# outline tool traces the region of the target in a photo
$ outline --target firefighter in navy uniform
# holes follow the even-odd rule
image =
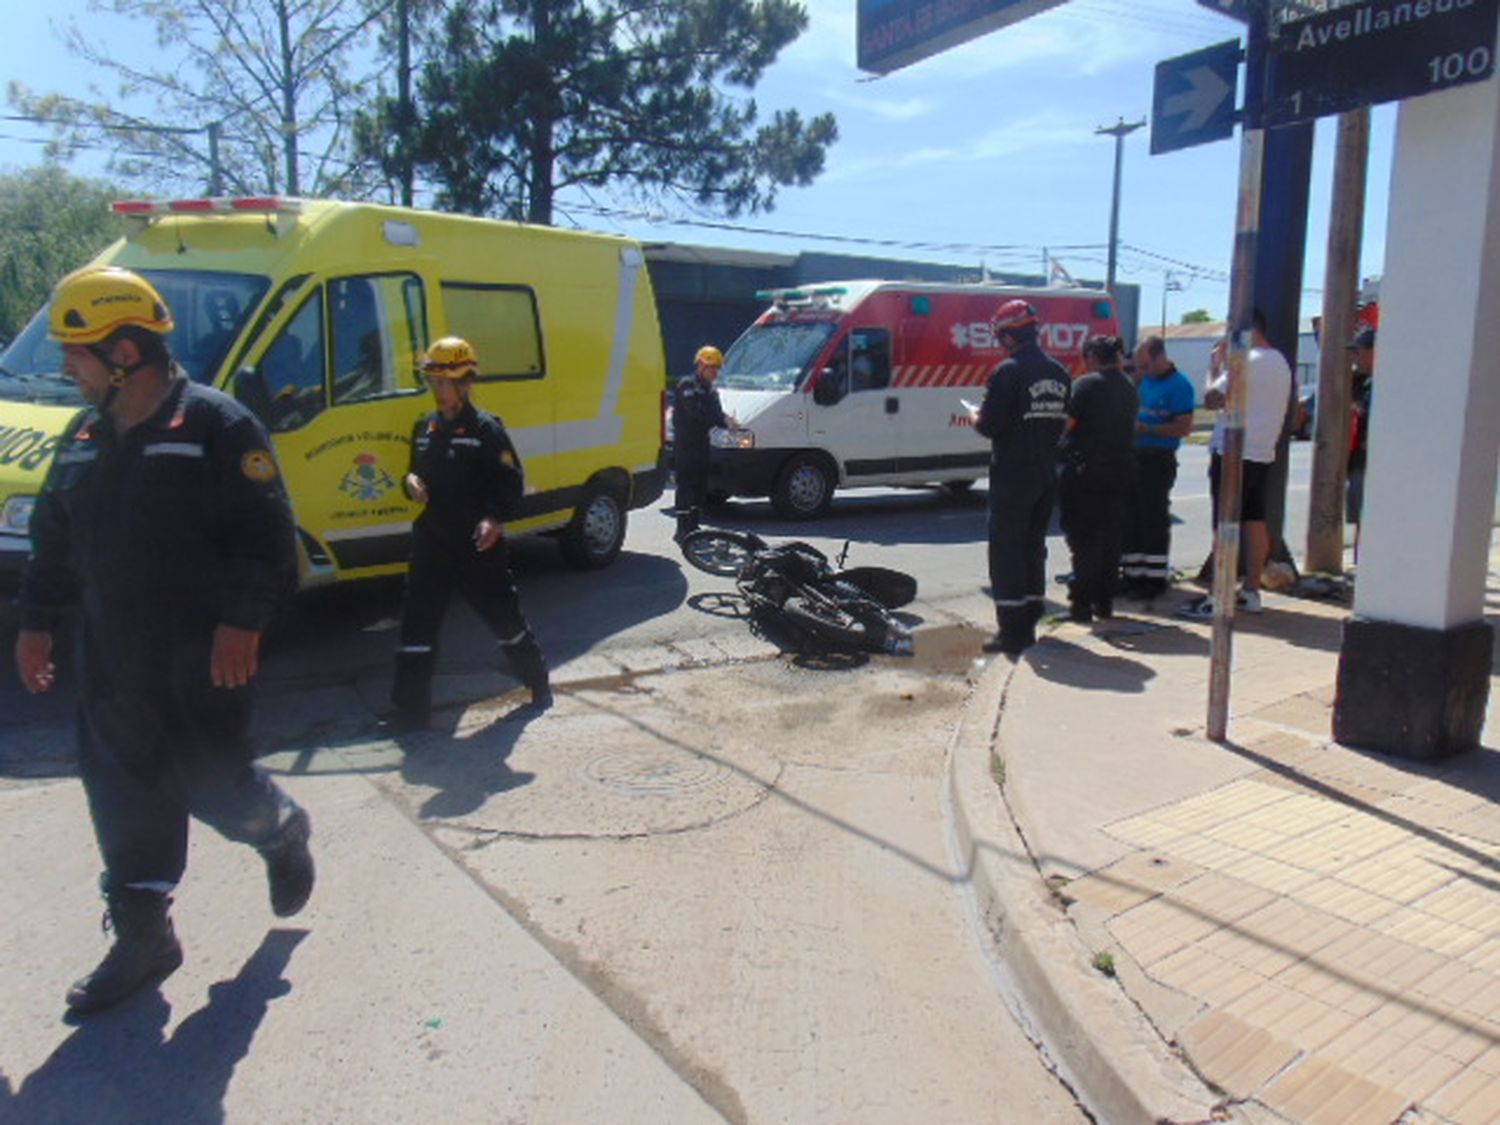
[[[50,305],[50,337],[62,345],[62,367],[89,405],[65,429],[31,520],[32,552],[21,582],[17,666],[26,689],[46,692],[54,683],[53,636],[66,613],[75,612],[81,631],[78,763],[104,865],[102,882],[115,942],[98,967],[71,987],[66,1002],[75,1014],[105,1009],[177,969],[183,958],[169,915],[170,895],[185,870],[190,815],[230,838],[257,848],[266,862],[273,910],[279,917],[297,913],[311,894],[314,876],[308,816],[255,766],[249,737],[250,681],[258,671],[259,637],[296,576],[293,518],[264,429],[248,411],[220,392],[194,384],[172,360],[166,338],[174,324],[160,296],[146,280],[124,269],[82,270],[60,281]]]
[[[1038,342],[1040,322],[1034,307],[1018,298],[1001,304],[992,323],[995,339],[1009,355],[989,377],[984,400],[975,415],[975,429],[992,442],[989,484],[989,572],[999,630],[984,646],[985,651],[1017,655],[1035,642],[1035,626],[1043,614],[1046,552],[1045,540],[1055,497],[1058,445],[1066,423],[1070,379],[1062,365],[1042,351]]]
[[[702,508],[706,499],[710,453],[710,430],[729,425],[714,384],[723,363],[722,353],[714,346],[702,346],[695,355],[696,374],[680,379],[675,389],[673,412],[674,466],[676,484],[675,507],[677,525],[674,540],[680,543],[685,536],[699,526]]]
[[[396,711],[386,723],[391,730],[419,730],[429,722],[437,639],[452,592],[459,591],[494,634],[524,685],[530,689],[533,708],[542,709],[551,704],[549,673],[543,654],[521,611],[505,548],[501,523],[515,516],[524,489],[522,464],[499,418],[474,407],[469,397],[477,370],[476,352],[466,340],[448,336],[433,343],[421,365],[439,409],[421,418],[413,431],[410,468],[403,483],[408,496],[426,506],[415,522],[392,699]]]

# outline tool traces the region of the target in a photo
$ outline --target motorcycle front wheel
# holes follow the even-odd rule
[[[844,647],[879,650],[884,647],[889,630],[889,621],[882,606],[868,601],[831,601],[795,594],[785,600],[780,610],[788,620],[808,633],[822,640]]]
[[[765,549],[765,542],[752,533],[731,530],[704,528],[689,532],[681,541],[680,548],[685,559],[696,569],[721,577],[737,577],[757,552]]]

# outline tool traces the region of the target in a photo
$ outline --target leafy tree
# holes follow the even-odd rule
[[[764,123],[749,93],[778,54],[806,28],[807,12],[794,0],[453,0],[419,74],[415,121],[403,135],[397,100],[388,98],[360,126],[360,147],[395,181],[408,159],[437,187],[440,206],[549,224],[561,190],[619,187],[646,199],[673,198],[729,215],[771,209],[779,186],[809,184],[820,172],[838,130],[831,113],[806,120],[795,110],[778,110]]]
[[[45,164],[14,175],[0,176],[0,341],[10,341],[48,297],[57,279],[88,261],[120,234],[119,224],[107,206],[122,193],[107,183],[74,177],[55,164]]]
[[[152,22],[159,51],[148,58],[118,59],[72,24],[66,32],[67,47],[101,76],[117,80],[114,97],[92,86],[87,97],[57,93],[38,94],[12,82],[8,101],[20,112],[54,123],[59,133],[51,154],[61,157],[86,144],[112,152],[111,171],[165,190],[226,190],[233,193],[357,194],[361,185],[351,178],[349,146],[352,115],[364,96],[361,78],[350,73],[350,60],[395,0],[92,0],[92,10]],[[153,109],[136,111],[121,106],[149,104]]]
[[[1183,313],[1180,323],[1184,324],[1211,323],[1213,318],[1207,309],[1196,309]]]

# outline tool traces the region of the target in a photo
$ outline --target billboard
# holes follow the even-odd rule
[[[885,74],[992,31],[1060,5],[1066,0],[857,0],[857,65],[860,70]]]

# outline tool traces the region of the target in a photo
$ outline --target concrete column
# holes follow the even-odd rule
[[[1334,725],[1336,738],[1348,744],[1415,757],[1436,757],[1478,744],[1492,666],[1492,640],[1483,613],[1500,438],[1500,79],[1406,101],[1399,110],[1385,259],[1355,612],[1343,637]]]

